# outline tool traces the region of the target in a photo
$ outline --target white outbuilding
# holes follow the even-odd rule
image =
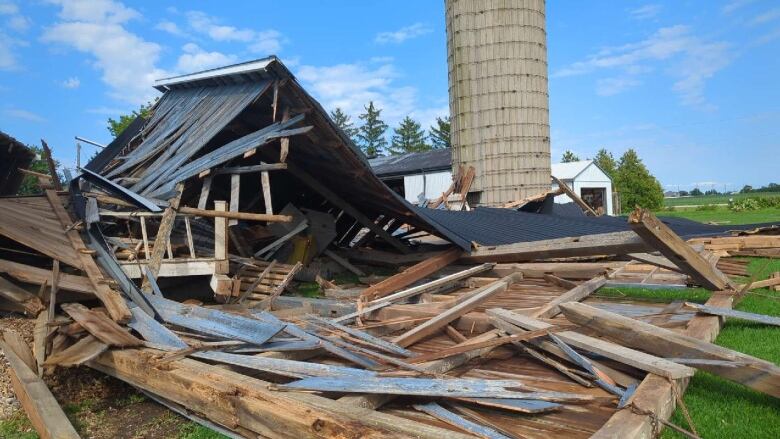
[[[595,210],[602,209],[608,215],[614,215],[613,198],[613,191],[611,178],[591,160],[552,164],[551,169],[552,174],[572,189],[578,196]],[[566,194],[555,197],[555,203],[567,203],[573,201]],[[558,184],[552,183],[552,188],[556,189]]]

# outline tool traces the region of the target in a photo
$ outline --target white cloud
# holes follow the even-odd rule
[[[61,85],[65,88],[71,89],[75,89],[79,87],[80,85],[80,81],[78,77],[70,77],[61,83]]]
[[[40,123],[46,122],[45,118],[37,114],[30,111],[16,108],[10,108],[3,111],[6,116],[27,121],[29,122]]]
[[[15,55],[12,49],[13,45],[12,39],[0,31],[0,70],[13,70],[17,68],[17,60]]]
[[[618,77],[614,78],[604,78],[597,81],[596,91],[599,96],[609,96],[616,95],[631,88],[633,88],[641,84],[641,81],[635,78],[629,77]]]
[[[7,16],[6,24],[8,28],[17,32],[24,32],[28,30],[31,24],[31,20],[27,17],[21,14],[18,6],[13,2],[5,0],[0,0],[0,16]]]
[[[86,113],[103,115],[110,116],[116,116],[129,113],[134,109],[130,108],[123,108],[101,107],[94,108],[89,108],[85,110]]]
[[[183,73],[191,73],[229,64],[235,63],[236,57],[232,55],[226,55],[217,51],[210,52],[206,52],[197,45],[193,43],[189,43],[182,46],[183,53],[179,58],[177,64],[176,70]]]
[[[66,45],[93,57],[93,65],[102,72],[102,79],[111,89],[110,93],[114,98],[135,104],[143,104],[159,94],[151,87],[155,79],[171,75],[156,66],[162,48],[158,44],[148,41],[127,30],[123,25],[126,21],[141,17],[138,13],[118,2],[110,0],[53,0],[62,7],[59,14],[60,20],[44,30],[42,38],[44,42]]]
[[[704,88],[706,81],[722,69],[729,65],[733,58],[728,44],[721,42],[709,42],[692,35],[690,27],[679,25],[660,29],[648,38],[642,41],[621,46],[605,48],[583,61],[576,62],[555,72],[552,77],[564,77],[588,74],[602,70],[620,70],[623,76],[602,79],[596,91],[603,95],[615,94],[637,84],[637,77],[652,71],[659,65],[666,67],[665,73],[675,79],[673,88],[680,96],[683,104],[710,110],[714,108],[704,99]]]
[[[156,25],[155,29],[163,31],[175,36],[184,37],[189,37],[189,35],[180,28],[176,23],[169,21],[162,21]]]
[[[754,0],[733,0],[730,1],[722,7],[722,12],[725,14],[730,14],[756,1]]]
[[[379,43],[401,43],[407,40],[415,38],[432,32],[431,28],[419,22],[395,31],[389,32],[382,32],[376,35],[375,41]]]
[[[395,81],[399,78],[400,74],[392,64],[375,65],[357,62],[359,63],[341,64],[329,66],[318,66],[304,65],[297,69],[296,75],[329,111],[339,107],[353,118],[357,123],[357,116],[364,111],[364,106],[372,100],[378,108],[382,109],[382,119],[392,128],[404,117],[408,115],[417,120],[426,129],[435,122],[435,118],[447,115],[449,110],[446,97],[427,106],[421,102],[418,91],[415,87],[395,85]]]
[[[271,29],[256,31],[252,29],[242,28],[221,24],[220,20],[205,13],[200,11],[188,11],[186,15],[189,25],[193,30],[206,35],[213,40],[221,42],[235,42],[246,43],[249,50],[255,53],[260,53],[269,55],[277,53],[282,50],[282,45],[284,41],[283,35],[278,31]]]
[[[635,9],[628,12],[635,19],[642,20],[654,18],[660,13],[663,8],[661,4],[647,4]]]
[[[780,8],[775,8],[767,11],[753,18],[750,23],[752,25],[758,25],[767,23],[776,20],[780,17]]]

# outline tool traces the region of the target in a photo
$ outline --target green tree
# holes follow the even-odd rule
[[[635,150],[629,148],[621,157],[615,174],[614,183],[621,197],[621,203],[624,209],[632,209],[637,206],[649,209],[659,209],[662,205],[664,196],[662,187],[658,180],[650,173],[639,157]]]
[[[697,187],[690,191],[690,195],[693,196],[702,196],[703,194],[701,190]]]
[[[370,158],[382,155],[384,150],[387,145],[387,141],[385,137],[385,133],[388,127],[386,123],[381,118],[381,109],[377,109],[372,101],[365,107],[365,112],[358,117],[364,122],[358,129],[357,137],[360,146],[364,153]]]
[[[594,163],[610,177],[614,179],[615,174],[617,166],[617,164],[613,156],[610,152],[603,148],[597,152],[594,158]]]
[[[566,163],[580,161],[580,158],[573,152],[569,150],[567,150],[563,153],[561,161],[562,163]]]
[[[49,170],[45,154],[42,147],[27,145],[27,147],[36,155],[28,168],[29,170],[43,174],[49,175]],[[27,174],[23,179],[18,190],[18,195],[28,195],[39,194],[43,192],[43,190],[38,183],[38,178]],[[63,186],[65,185],[65,179],[58,173],[57,177]],[[60,161],[54,160],[56,168],[60,169]]]
[[[398,128],[394,128],[394,133],[389,151],[392,155],[396,155],[414,152],[419,152],[428,151],[433,148],[425,142],[425,134],[419,123],[407,116],[401,122]]]
[[[745,185],[740,191],[740,193],[749,193],[753,191],[753,187],[750,185]]]
[[[349,115],[343,112],[341,108],[338,107],[329,114],[331,118],[337,126],[340,129],[354,142],[356,143],[356,137],[358,133],[358,129],[354,125]]]
[[[429,128],[429,138],[433,149],[451,148],[451,120],[449,115],[444,118],[436,117],[436,125]]]
[[[114,138],[118,137],[139,115],[145,119],[146,119],[150,116],[152,108],[155,102],[150,102],[145,105],[140,106],[139,110],[135,110],[130,114],[124,115],[120,115],[118,119],[109,118],[107,122],[107,128]]]

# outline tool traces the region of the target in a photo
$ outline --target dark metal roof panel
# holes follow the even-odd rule
[[[448,148],[416,153],[410,153],[401,155],[372,158],[368,161],[377,176],[384,177],[417,174],[434,171],[451,170],[451,150]]]

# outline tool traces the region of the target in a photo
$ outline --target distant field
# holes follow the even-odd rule
[[[780,209],[776,208],[758,209],[758,210],[742,212],[734,212],[724,206],[711,210],[681,209],[673,211],[664,210],[656,212],[657,216],[676,217],[681,217],[704,223],[709,222],[714,222],[726,225],[753,224],[771,222],[780,222]]]
[[[730,199],[748,198],[769,197],[780,197],[780,192],[769,192],[765,193],[744,193],[728,195],[715,195],[697,196],[673,198],[664,198],[664,206],[702,205],[711,204],[727,204]]]

